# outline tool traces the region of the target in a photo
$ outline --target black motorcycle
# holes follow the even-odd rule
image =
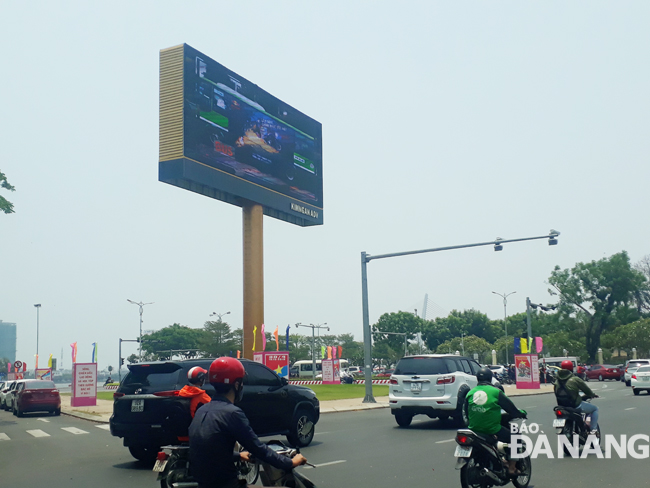
[[[189,472],[189,446],[185,444],[183,445],[175,445],[163,446],[158,454],[156,462],[152,471],[158,472],[157,482],[159,480],[161,488],[190,487],[198,486]],[[242,461],[237,462],[237,468],[239,472],[239,478],[252,485],[257,481],[260,471],[260,463],[253,461],[250,462]],[[241,452],[244,449],[239,446]]]
[[[570,445],[577,449],[579,454],[581,453],[591,432],[590,419],[589,415],[576,408],[557,406],[553,408],[557,418],[553,422],[553,427],[557,429],[557,433],[566,437]],[[563,449],[566,455],[571,455],[571,451],[567,445],[563,445]],[[600,440],[600,426],[598,426],[595,434],[598,440]],[[582,396],[583,401],[589,402],[592,399]],[[574,441],[574,435],[577,436],[578,442],[577,447]]]
[[[498,441],[496,436],[480,434],[468,429],[459,429],[456,438],[457,445],[454,455],[457,459],[456,469],[460,469],[461,488],[489,488],[495,486],[504,486],[511,482],[517,488],[527,488],[531,480],[532,466],[529,456],[517,459],[516,468],[520,473],[515,476],[508,473],[508,458],[507,453],[510,448],[508,444]],[[509,415],[502,413],[502,424],[509,428],[510,420]],[[518,449],[519,454],[525,452],[525,446]]]

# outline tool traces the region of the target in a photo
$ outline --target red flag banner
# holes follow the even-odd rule
[[[342,358],[342,346],[338,346],[338,354],[339,358]]]

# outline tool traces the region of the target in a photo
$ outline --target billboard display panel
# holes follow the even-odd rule
[[[240,206],[249,201],[263,205],[265,214],[303,226],[323,224],[322,131],[321,124],[265,91],[187,44],[161,51],[161,79],[159,180]]]

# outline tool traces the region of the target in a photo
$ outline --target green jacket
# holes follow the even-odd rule
[[[466,399],[469,422],[468,428],[476,432],[484,434],[495,434],[499,432],[502,426],[501,421],[501,409],[505,410],[512,418],[524,417],[524,413],[516,408],[510,399],[499,389],[486,382],[486,383],[481,382],[466,395]]]
[[[562,369],[557,373],[554,385],[554,390],[558,404],[557,405],[575,408],[579,406],[582,401],[580,394],[580,390],[588,397],[594,397],[596,396],[593,391],[589,388],[583,380],[573,374],[571,371]]]

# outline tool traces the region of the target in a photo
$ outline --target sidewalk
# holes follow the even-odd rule
[[[70,407],[71,396],[61,396],[62,408],[62,413],[84,419],[100,423],[108,423],[110,417],[113,409],[113,401],[97,399],[97,405],[88,407]],[[375,397],[376,403],[363,403],[363,398],[323,401],[320,403],[321,409],[321,414],[384,408],[389,408],[389,397]],[[505,392],[509,397],[544,394],[553,393],[553,385],[541,385],[541,389],[523,389],[517,390],[515,385],[504,385]]]

